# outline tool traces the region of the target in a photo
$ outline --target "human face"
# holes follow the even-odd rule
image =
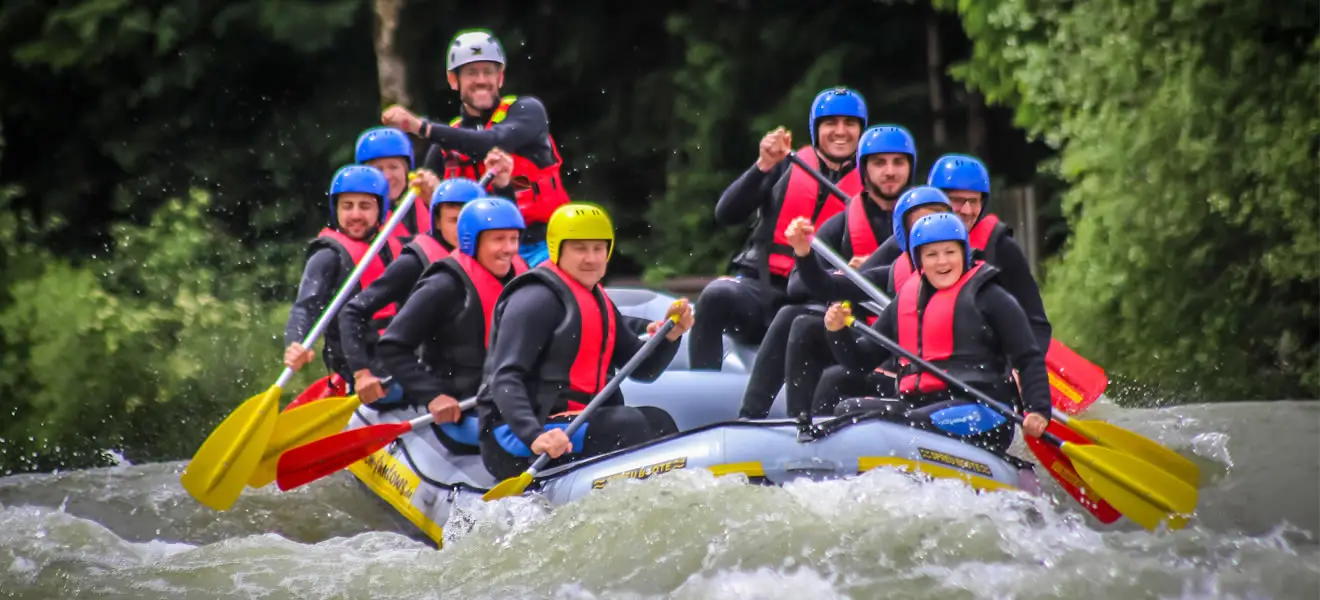
[[[908,155],[900,153],[880,153],[867,156],[865,162],[867,179],[873,189],[879,192],[880,196],[886,198],[896,198],[909,180],[911,172],[911,162]]]
[[[592,288],[605,276],[609,250],[609,242],[605,240],[567,240],[561,243],[558,258],[558,266],[585,287]]]
[[[842,161],[853,154],[857,148],[862,129],[860,121],[854,117],[836,116],[822,118],[817,122],[818,134],[818,147],[828,157],[838,162]]]
[[[375,167],[383,172],[389,184],[390,199],[399,198],[407,185],[408,177],[408,160],[398,157],[384,157],[370,160],[365,164]]]
[[[922,245],[918,250],[922,271],[928,282],[938,290],[946,289],[954,285],[963,274],[965,263],[962,244],[952,241],[943,241]]]
[[[433,216],[433,223],[438,229],[442,239],[451,247],[457,247],[458,243],[457,232],[457,221],[463,205],[451,203],[438,204],[438,214]]]
[[[972,229],[980,215],[982,208],[982,195],[978,192],[966,190],[943,190],[948,198],[954,210],[963,222],[968,231]]]
[[[461,101],[470,114],[477,114],[494,109],[498,103],[498,95],[503,83],[503,68],[498,63],[486,61],[464,64],[455,72],[448,72],[448,78],[451,88],[459,92]]]
[[[376,196],[370,194],[354,192],[338,194],[336,201],[336,214],[340,231],[351,238],[359,240],[364,239],[372,228],[379,223],[379,202]]]
[[[520,231],[516,229],[485,230],[478,235],[476,260],[496,277],[503,277],[511,271],[513,258],[518,252],[520,236]]]

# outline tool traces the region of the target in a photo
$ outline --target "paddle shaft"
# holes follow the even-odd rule
[[[348,301],[350,293],[359,281],[372,260],[386,243],[395,228],[404,218],[416,200],[417,192],[416,187],[410,187],[408,193],[377,235],[370,247],[342,285],[331,303],[322,314],[302,343],[303,348],[310,348],[320,336],[341,307]],[[295,373],[291,368],[286,367],[277,381],[275,385],[282,388]],[[477,182],[484,187],[494,176],[493,171],[487,173]]]
[[[674,319],[666,319],[653,335],[595,396],[590,402],[574,419],[563,432],[570,438],[584,424],[594,410],[616,391],[624,379],[630,375],[660,344],[675,324]],[[528,475],[533,476],[551,460],[549,454],[542,453],[527,471]]]

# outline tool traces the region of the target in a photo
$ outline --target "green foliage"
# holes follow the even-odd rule
[[[1320,392],[1319,254],[1320,189],[1315,174],[1320,118],[1315,102],[1320,95],[1320,44],[1316,37],[1317,10],[1306,3],[1176,1],[1141,5],[1114,1],[1006,0],[956,3],[975,46],[973,58],[955,72],[994,101],[1014,105],[1018,123],[1062,150],[1057,172],[1070,184],[1063,206],[1074,235],[1051,267],[1046,300],[1057,334],[1118,374],[1174,389],[1195,390],[1200,398],[1316,397]]]

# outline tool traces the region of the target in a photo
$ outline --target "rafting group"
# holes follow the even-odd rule
[[[990,211],[991,182],[987,167],[975,157],[954,153],[937,158],[921,183],[915,139],[898,124],[872,125],[862,95],[844,87],[822,90],[808,109],[810,143],[794,150],[791,131],[778,127],[761,138],[756,162],[726,189],[713,211],[721,226],[752,222],[746,246],[695,301],[602,284],[617,241],[612,219],[603,207],[570,199],[544,106],[533,96],[501,96],[506,53],[488,31],[464,31],[446,49],[448,81],[462,101],[461,115],[438,124],[395,105],[357,139],[354,163],[338,169],[328,185],[328,222],[313,241],[285,330],[284,373],[270,389],[246,401],[213,432],[183,472],[183,484],[202,504],[225,511],[246,487],[295,487],[346,468],[434,540],[458,492],[496,499],[535,488],[557,501],[569,501],[620,478],[640,479],[681,467],[779,482],[796,476],[845,475],[886,466],[968,481],[978,488],[1033,488],[1033,465],[1006,454],[1017,430],[1063,488],[1104,523],[1126,515],[1145,527],[1183,525],[1195,506],[1196,465],[1152,441],[1107,423],[1074,418],[1105,390],[1105,373],[1055,340],[1024,254],[1007,226]],[[315,361],[313,345],[321,337],[327,374],[281,411],[279,397],[292,375]],[[413,138],[430,144],[418,169]]]

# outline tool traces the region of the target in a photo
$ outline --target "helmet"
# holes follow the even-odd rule
[[[383,173],[375,167],[364,165],[348,165],[340,168],[334,175],[329,191],[330,227],[339,227],[337,216],[337,195],[344,193],[363,193],[373,195],[377,197],[379,209],[379,221],[382,225],[385,221],[385,202],[389,192],[389,184]]]
[[[866,157],[873,154],[888,153],[900,153],[908,155],[911,166],[908,184],[911,184],[916,171],[917,159],[917,151],[915,142],[909,131],[898,125],[885,124],[872,127],[866,130],[860,138],[857,154],[857,168],[860,173],[865,173],[864,166]]]
[[[489,30],[467,30],[459,33],[452,41],[448,49],[446,69],[452,72],[469,63],[487,61],[505,65],[505,55],[501,45]]]
[[[911,238],[914,260],[916,249],[923,245],[944,241],[955,241],[961,243],[964,253],[964,269],[970,269],[972,261],[971,248],[968,241],[968,234],[965,226],[957,215],[950,213],[942,213],[924,216],[912,226]]]
[[[512,201],[499,197],[484,197],[468,202],[459,213],[457,226],[459,251],[466,255],[475,257],[480,233],[489,230],[514,229],[525,230],[525,221],[519,209]]]
[[[550,261],[557,264],[561,243],[567,240],[609,240],[609,247],[607,258],[611,256],[614,244],[614,230],[611,219],[603,208],[590,203],[574,202],[560,206],[554,212],[547,223],[546,240]]]
[[[906,213],[920,206],[932,204],[941,204],[948,207],[952,213],[952,207],[946,195],[938,189],[930,186],[920,186],[908,190],[901,195],[894,206],[892,219],[893,235],[901,251],[907,252],[907,233],[905,229]]]
[[[456,177],[442,180],[434,191],[430,204],[432,215],[436,214],[436,207],[440,204],[465,204],[476,199],[487,197],[487,193],[477,182],[467,178]]]
[[[862,128],[866,128],[868,117],[866,103],[860,94],[845,87],[840,86],[832,89],[824,90],[817,95],[812,103],[809,115],[809,128],[812,146],[817,146],[817,122],[825,117],[844,116],[860,119]]]
[[[356,141],[355,162],[363,164],[373,159],[391,157],[399,157],[408,159],[409,170],[415,169],[415,160],[411,141],[405,133],[399,129],[383,127],[379,127],[365,130]]]
[[[990,191],[990,180],[988,171],[981,161],[973,157],[960,154],[947,154],[939,158],[933,165],[928,177],[928,185],[944,189],[952,189],[976,191],[988,195]]]

